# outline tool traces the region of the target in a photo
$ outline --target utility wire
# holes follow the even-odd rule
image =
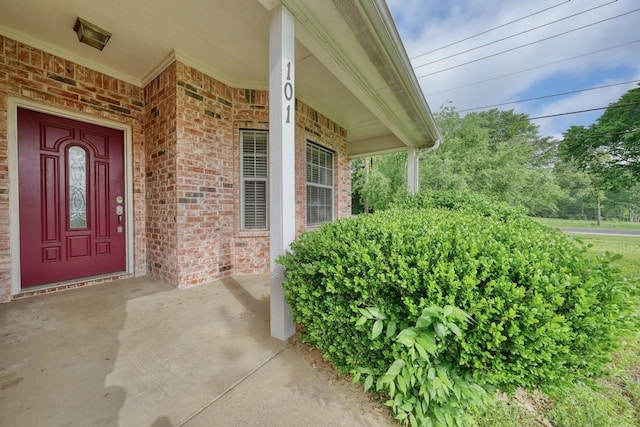
[[[418,58],[452,46],[471,39],[509,25],[549,10],[570,2],[572,0],[567,0],[550,7],[549,7],[528,15],[500,25],[465,38],[441,47],[432,50],[415,56],[409,59],[413,60]]]
[[[607,3],[567,16],[554,21],[549,22],[511,35],[486,43],[469,49],[452,54],[448,56],[444,57],[419,65],[413,68],[418,68],[429,65],[467,53],[476,50],[513,38],[518,36],[562,21],[594,10],[611,4],[616,2],[619,0],[612,0]]]
[[[635,105],[640,105],[640,102],[631,102],[633,103],[628,103],[608,106],[574,111],[553,114],[541,116],[533,117],[529,117],[525,118],[502,123],[503,124],[509,124],[527,121],[543,119],[582,113],[597,111],[601,110],[605,110],[609,108],[618,108]]]
[[[622,14],[611,17],[586,25],[551,36],[518,46],[499,52],[479,58],[456,65],[419,76],[417,78],[421,78],[437,74],[466,65],[490,58],[525,47],[558,37],[576,31],[602,23],[611,20],[640,11],[640,8],[629,11]]]
[[[595,133],[588,135],[591,137],[606,137],[610,136],[623,135],[636,132],[636,131],[640,130],[640,128],[635,128],[629,130],[614,132],[607,132]],[[507,124],[511,124],[528,121],[531,119],[521,119],[517,120],[501,123],[494,122],[490,127],[492,129],[499,129],[503,128]]]
[[[640,82],[640,79],[634,80],[623,82],[614,83],[605,85],[587,88],[560,93],[553,94],[540,96],[536,97],[513,101],[490,105],[459,110],[457,110],[459,113],[471,111],[480,110],[512,104],[527,102],[541,99],[545,99],[555,97],[584,92],[594,90],[627,84],[633,83]]]
[[[579,58],[610,50],[615,49],[640,42],[640,39],[618,45],[594,51],[563,59],[517,71],[474,82],[459,86],[427,94],[426,95],[427,97],[444,93],[464,88],[499,79],[506,77],[533,70]]]

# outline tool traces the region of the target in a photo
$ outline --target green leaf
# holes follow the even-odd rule
[[[419,317],[416,323],[416,327],[419,328],[428,328],[433,322],[433,318],[428,316],[422,316],[420,317]]]
[[[386,337],[386,338],[390,338],[395,335],[397,326],[395,321],[391,321],[387,324]]]
[[[461,337],[462,333],[460,329],[456,324],[452,323],[448,322],[450,323],[447,323],[447,326],[452,333],[459,337]]]
[[[409,402],[406,402],[400,406],[400,409],[408,413],[410,413],[413,409],[413,404]]]
[[[456,386],[454,387],[452,387],[453,392],[457,400],[460,401],[462,396],[460,390],[458,386],[458,384],[456,381]]]
[[[366,379],[364,385],[364,390],[367,391],[372,387],[373,383],[374,380],[373,375],[369,375]]]
[[[396,415],[395,419],[400,420],[400,421],[405,420],[408,416],[407,412],[401,411]]]
[[[444,414],[445,420],[446,418],[447,426],[453,426],[454,424],[453,418],[452,418],[451,414],[447,411],[445,411]]]
[[[417,339],[414,345],[415,345],[415,349],[418,351],[419,355],[423,360],[427,361],[431,360],[430,359],[428,354],[422,345],[420,345],[419,339]]]
[[[368,319],[364,316],[361,316],[356,323],[356,327],[360,326],[365,324]]]
[[[433,410],[434,414],[435,415],[438,422],[443,425],[446,425],[446,421],[444,417],[444,415],[442,411],[438,406],[434,406]]]
[[[443,383],[445,385],[449,388],[453,388],[453,386],[449,378],[449,377],[448,373],[446,369],[441,367],[437,367],[436,370],[437,372],[437,376]]]
[[[457,308],[457,307],[450,305],[446,305],[443,309],[443,313],[445,317],[449,317],[450,316],[454,313]]]
[[[372,329],[372,339],[376,338],[382,333],[383,329],[383,324],[382,320],[377,319],[374,323]]]
[[[358,308],[359,311],[362,315],[364,317],[367,319],[372,319],[374,318],[372,314],[370,313],[368,309],[364,308]]]
[[[368,310],[374,318],[383,320],[387,319],[386,315],[379,310],[378,308],[374,307],[368,307]]]
[[[421,332],[416,338],[415,342],[421,346],[425,350],[433,356],[437,355],[437,345],[433,333],[429,331]],[[425,360],[429,360],[426,357]]]
[[[422,312],[421,317],[439,317],[443,310],[443,309],[435,305],[425,308]]]
[[[395,376],[393,375],[385,374],[380,377],[379,380],[382,383],[380,384],[391,383],[395,378]]]
[[[434,329],[436,333],[440,338],[444,338],[446,335],[446,329],[445,325],[441,323],[437,323],[434,328]]]
[[[435,368],[431,367],[430,367],[428,371],[427,378],[429,381],[433,381],[434,380],[436,376],[436,372]]]
[[[470,317],[466,312],[457,307],[449,305],[447,305],[446,307],[445,305],[443,312],[445,317],[451,317],[456,320],[461,321],[468,321]]]
[[[407,394],[407,384],[405,380],[402,376],[397,376],[396,379],[396,383],[398,388],[403,394]]]
[[[407,347],[413,347],[417,334],[416,330],[413,328],[408,328],[403,330],[399,333],[399,334],[396,340],[398,342],[406,346]]]
[[[405,361],[401,359],[396,359],[386,372],[385,375],[389,375],[394,377],[398,375],[403,367],[406,365]]]
[[[353,375],[352,383],[354,384],[359,382],[361,377],[361,372],[355,372]]]
[[[404,394],[399,392],[399,393],[396,394],[394,399],[395,405],[393,406],[400,406],[404,400]]]

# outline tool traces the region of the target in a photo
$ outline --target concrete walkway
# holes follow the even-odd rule
[[[269,336],[268,276],[236,277],[181,291],[147,278],[138,278],[15,301],[0,306],[0,426],[153,426],[390,426],[389,418],[374,409],[373,404],[364,405],[313,367],[298,350]]]

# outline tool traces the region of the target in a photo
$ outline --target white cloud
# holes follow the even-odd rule
[[[446,102],[452,101],[458,110],[522,99],[524,92],[536,90],[526,96],[543,95],[599,85],[614,81],[638,78],[640,59],[640,43],[606,51],[540,68],[484,83],[442,93],[434,93],[501,75],[510,73],[640,39],[640,11],[542,42],[535,41],[636,9],[640,4],[630,0],[572,0],[542,13],[497,30],[413,60],[417,77],[422,75],[513,48],[510,52],[419,79],[430,105],[435,112]],[[548,7],[563,3],[563,0],[552,0],[533,2],[517,2],[505,0],[456,0],[444,2],[440,0],[390,0],[389,4],[410,57],[418,55]],[[602,106],[611,103],[632,86],[626,86],[586,92],[561,100],[551,98],[543,108],[533,108],[526,103],[508,106],[532,116],[584,109],[586,105]],[[596,10],[466,53],[423,67],[419,65],[577,13],[610,2]],[[559,134],[571,124],[571,118],[538,121],[542,134]],[[525,48],[516,48],[527,43],[535,43]]]

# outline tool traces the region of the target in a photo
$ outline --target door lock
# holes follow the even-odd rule
[[[118,232],[122,232],[122,223],[123,215],[124,211],[122,206],[121,205],[117,205],[116,208],[116,212],[118,223]]]

